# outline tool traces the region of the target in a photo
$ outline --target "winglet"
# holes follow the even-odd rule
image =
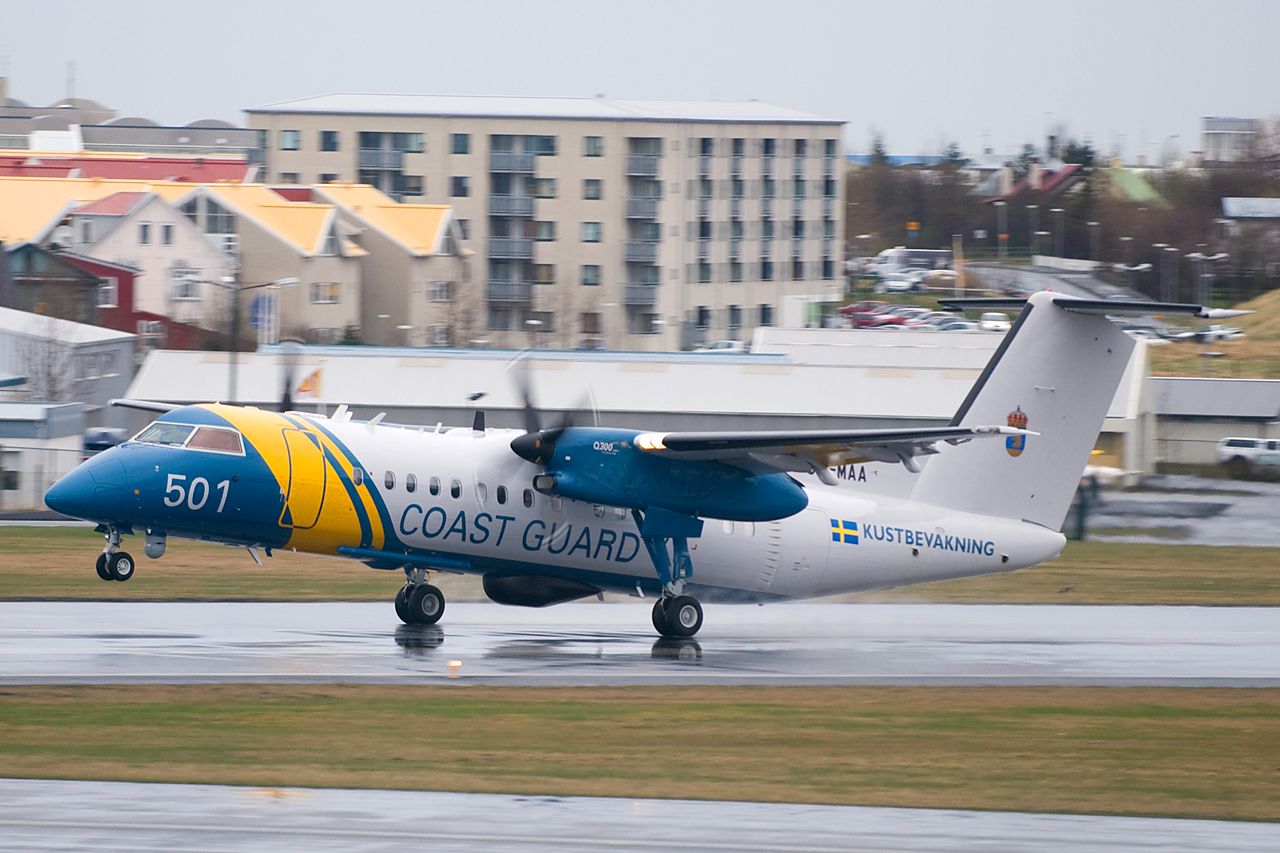
[[[166,413],[182,407],[178,404],[174,404],[142,400],[124,399],[110,399],[109,406],[127,408],[145,411],[150,411]]]

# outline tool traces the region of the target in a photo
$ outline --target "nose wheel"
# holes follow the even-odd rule
[[[439,588],[426,582],[426,571],[417,569],[407,572],[407,582],[397,593],[394,600],[396,614],[405,624],[416,625],[435,625],[444,614],[446,604],[445,597]]]
[[[119,550],[120,538],[120,532],[113,529],[106,534],[107,545],[103,553],[98,556],[95,566],[96,572],[100,579],[107,581],[127,581],[132,578],[136,565],[134,558],[129,553]]]

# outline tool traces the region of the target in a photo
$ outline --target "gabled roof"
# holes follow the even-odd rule
[[[331,183],[317,186],[313,190],[315,195],[334,204],[369,227],[381,232],[415,256],[433,255],[440,252],[452,217],[452,208],[446,205],[410,204],[397,203],[372,186],[358,184]]]
[[[110,216],[125,216],[142,204],[144,200],[150,197],[152,193],[137,191],[122,191],[82,205],[75,209],[75,214]]]
[[[245,160],[225,157],[158,157],[143,153],[125,152],[84,152],[65,153],[12,149],[0,151],[0,174],[34,177],[49,177],[68,176],[113,179],[146,180],[172,180],[190,183],[247,180],[253,168]]]
[[[133,339],[136,335],[96,326],[4,307],[0,307],[0,331],[41,339],[53,339],[62,343],[77,344],[129,339]]]
[[[99,200],[120,192],[152,192],[171,202],[191,189],[190,185],[176,183],[65,178],[0,177],[0,242],[38,242],[71,210],[83,204]]]
[[[307,256],[319,254],[333,225],[334,211],[333,205],[288,201],[266,186],[259,184],[212,184],[189,190],[183,198],[198,194],[205,194],[232,211],[249,219],[285,243],[301,255]]]

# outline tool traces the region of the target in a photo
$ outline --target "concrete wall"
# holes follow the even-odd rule
[[[1219,419],[1190,420],[1183,418],[1164,417],[1159,419],[1156,449],[1158,461],[1183,464],[1216,464],[1216,442],[1225,437],[1244,437],[1280,439],[1280,422],[1266,422]]]

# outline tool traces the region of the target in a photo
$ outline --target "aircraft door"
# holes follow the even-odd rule
[[[831,544],[831,525],[826,510],[810,506],[798,514],[781,521],[781,547],[775,575],[771,585],[772,592],[786,596],[812,596],[820,589],[827,565]]]
[[[289,481],[279,526],[296,529],[310,529],[318,522],[327,483],[327,467],[322,449],[316,436],[303,430],[295,429],[283,429],[283,433],[289,462]]]

